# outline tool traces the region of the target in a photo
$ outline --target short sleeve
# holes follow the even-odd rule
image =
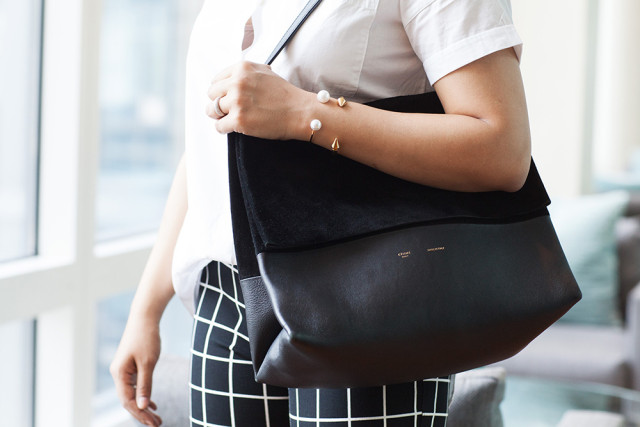
[[[513,47],[519,60],[522,52],[522,42],[513,24],[509,0],[401,0],[401,10],[403,25],[413,49],[422,62],[429,81],[432,85],[438,80],[449,73],[482,57],[502,49]]]

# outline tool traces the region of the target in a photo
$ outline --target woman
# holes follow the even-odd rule
[[[307,0],[285,1],[263,0],[251,5],[206,0],[192,32],[187,66],[186,155],[178,167],[158,237],[135,296],[127,326],[111,368],[122,404],[143,424],[160,425],[151,397],[151,375],[160,351],[158,328],[159,317],[175,291],[195,315],[191,368],[191,417],[193,426],[405,425],[444,426],[451,392],[451,378],[436,378],[382,387],[339,390],[284,389],[255,383],[251,366],[243,301],[237,278],[229,204],[226,134],[233,131],[270,139],[296,139],[331,149],[337,136],[340,154],[398,177],[426,185],[459,191],[518,190],[527,176],[530,159],[530,137],[525,98],[519,68],[520,40],[512,24],[509,0],[326,0],[316,9],[272,67],[261,65]],[[445,115],[407,114],[373,109],[362,104],[375,99],[428,92],[435,89],[445,109]],[[328,103],[319,102],[318,91],[327,90],[332,96]],[[311,121],[319,120],[323,126],[312,133]],[[345,109],[337,106],[337,97],[347,98]]]

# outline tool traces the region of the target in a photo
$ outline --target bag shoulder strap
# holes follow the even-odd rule
[[[308,2],[285,33],[275,48],[270,55],[266,62],[267,65],[270,65],[284,48],[309,16],[321,2],[323,0],[309,0]]]

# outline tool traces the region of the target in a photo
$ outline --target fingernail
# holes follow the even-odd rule
[[[137,405],[139,409],[143,409],[147,406],[144,405],[148,403],[148,398],[143,396],[139,396],[137,399]]]

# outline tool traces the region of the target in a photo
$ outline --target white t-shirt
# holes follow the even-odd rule
[[[344,96],[349,102],[367,102],[375,99],[433,91],[432,84],[445,75],[477,59],[504,48],[513,47],[520,57],[521,41],[513,25],[509,0],[324,0],[311,15],[272,66],[273,70],[293,84],[311,92],[327,89],[333,97]],[[241,60],[263,63],[308,0],[244,0],[240,2],[206,0],[193,28],[187,59],[186,104],[186,154],[188,211],[174,252],[173,281],[176,292],[190,311],[194,311],[194,297],[201,269],[212,260],[236,264],[230,213],[226,135],[217,134],[213,120],[204,114],[208,101],[207,90],[213,77],[221,70]],[[250,16],[254,27],[254,42],[248,49],[241,51],[246,22]]]

